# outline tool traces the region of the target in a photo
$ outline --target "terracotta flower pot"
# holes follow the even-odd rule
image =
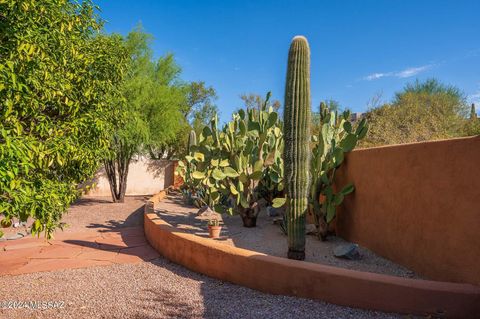
[[[222,226],[208,226],[209,232],[209,237],[212,238],[219,238],[221,232]]]

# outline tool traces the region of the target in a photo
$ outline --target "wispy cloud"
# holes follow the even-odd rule
[[[476,93],[469,95],[468,94],[468,99],[470,103],[474,103],[475,105],[480,106],[480,91],[479,89]]]
[[[396,77],[402,78],[406,78],[414,76],[427,70],[431,68],[433,66],[431,65],[424,65],[426,66],[408,68],[395,74]]]
[[[374,73],[367,76],[363,77],[363,80],[371,81],[386,77],[407,78],[417,75],[432,68],[435,65],[431,64],[427,64],[429,65],[425,65],[417,67],[410,67],[400,71],[394,72],[384,72]]]
[[[389,76],[391,76],[391,73],[374,73],[362,78],[365,80],[371,81],[374,80]]]
[[[467,98],[469,103],[473,103],[477,105],[478,107],[480,104],[480,82],[476,84],[478,88],[477,88],[476,92],[473,93],[468,95]]]

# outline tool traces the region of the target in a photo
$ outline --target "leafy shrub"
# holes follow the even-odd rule
[[[112,119],[116,112],[116,106],[111,102],[117,91],[117,86],[122,80],[127,58],[122,46],[120,37],[99,35],[101,24],[90,1],[75,3],[69,1],[53,0],[36,1],[30,0],[0,1],[0,212],[7,221],[15,217],[23,221],[30,217],[35,220],[31,228],[33,235],[44,231],[48,239],[60,222],[62,214],[79,193],[77,185],[93,175],[98,168],[98,164],[108,144]]]

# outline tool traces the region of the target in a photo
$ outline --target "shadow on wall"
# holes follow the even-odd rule
[[[152,174],[154,178],[163,178],[165,187],[166,188],[171,185],[173,185],[174,179],[174,173],[173,169],[174,165],[174,161],[168,160],[153,160],[149,159],[146,163],[147,171]]]

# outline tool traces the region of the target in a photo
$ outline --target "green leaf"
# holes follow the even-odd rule
[[[350,122],[349,121],[345,121],[343,125],[344,130],[348,133],[351,133],[352,131],[352,126]]]
[[[247,183],[249,180],[246,174],[242,172],[239,177],[239,180],[243,183]]]
[[[355,148],[357,142],[357,138],[355,134],[349,134],[340,142],[340,146],[344,151],[345,152],[349,152]]]
[[[205,158],[204,154],[199,152],[195,152],[194,154],[194,158],[198,161],[204,161],[205,159]]]
[[[260,159],[255,162],[253,170],[256,171],[262,171],[263,169],[263,160]]]
[[[246,132],[246,126],[244,122],[242,120],[241,122],[240,120],[239,125],[240,136],[245,136]]]
[[[327,211],[326,222],[329,223],[333,220],[336,214],[336,206],[332,204],[331,204],[327,206]]]
[[[223,159],[225,160],[220,161],[219,166],[222,167],[226,167],[230,165],[230,163],[228,159]]]
[[[334,197],[334,202],[336,206],[338,206],[343,202],[344,198],[344,196],[342,192],[335,194]]]
[[[333,154],[335,161],[335,166],[337,167],[341,165],[344,159],[344,152],[342,148],[338,148],[338,147],[334,150]]]
[[[250,207],[248,202],[246,198],[246,197],[241,194],[239,195],[241,195],[240,198],[240,205],[244,208],[248,208]]]
[[[263,172],[261,171],[256,171],[249,175],[250,178],[254,180],[260,180],[262,178],[263,174]]]
[[[212,173],[212,177],[217,180],[222,180],[226,178],[224,177],[226,177],[224,173],[217,168],[215,168]]]
[[[366,125],[359,131],[358,135],[357,135],[359,140],[364,138],[366,135],[368,131],[368,126]]]
[[[278,197],[280,198],[276,198],[273,200],[272,207],[277,208],[281,207],[285,204],[286,200],[286,198]]]
[[[241,108],[238,112],[239,115],[242,120],[245,119],[245,111],[242,109]]]
[[[225,175],[225,176],[233,178],[237,177],[240,175],[237,172],[237,171],[230,167],[225,167],[223,171],[223,172]]]
[[[240,194],[239,193],[233,184],[230,184],[230,190],[231,194],[236,195]]]
[[[202,131],[202,134],[204,138],[206,138],[212,135],[212,132],[209,126],[205,126]]]
[[[341,192],[343,195],[347,195],[353,192],[355,189],[354,185],[350,183],[351,184],[349,184],[342,189]]]
[[[267,125],[267,128],[270,128],[274,126],[277,121],[278,117],[278,114],[275,112],[273,112],[269,114]]]
[[[192,173],[192,177],[195,179],[202,179],[206,177],[204,176],[206,176],[204,172],[203,172],[196,171]]]

